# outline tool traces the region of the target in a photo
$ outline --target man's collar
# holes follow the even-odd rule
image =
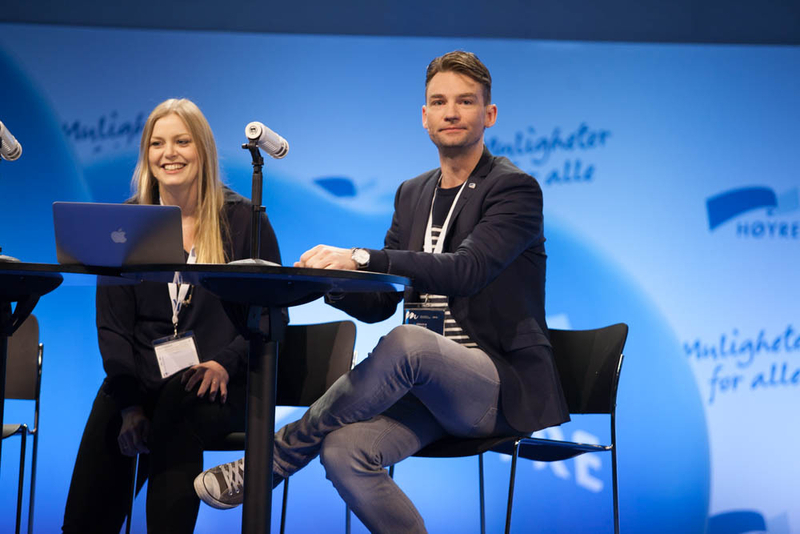
[[[475,169],[471,172],[470,178],[476,177],[480,177],[482,178],[488,175],[491,170],[492,166],[492,160],[493,156],[486,146],[484,145],[482,154],[480,159],[476,165]]]

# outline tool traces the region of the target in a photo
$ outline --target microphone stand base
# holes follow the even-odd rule
[[[268,266],[281,267],[281,265],[277,263],[262,259],[258,258],[249,258],[245,259],[235,260],[227,263],[230,265],[251,265]]]
[[[0,247],[0,263],[20,263],[20,260],[16,258],[2,254],[2,247]]]

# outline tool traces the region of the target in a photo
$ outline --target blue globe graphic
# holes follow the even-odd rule
[[[593,328],[625,321],[630,327],[618,401],[617,428],[621,531],[632,533],[705,533],[708,509],[710,464],[707,431],[700,394],[679,342],[650,298],[613,262],[555,218],[546,215],[548,263],[547,298],[548,316],[566,317],[572,329]],[[284,264],[290,264],[305,250],[319,243],[380,247],[392,213],[361,213],[333,201],[328,193],[266,171],[263,199],[281,244]],[[602,465],[591,470],[591,475],[602,481],[602,491],[590,491],[580,485],[574,459],[563,464],[568,478],[557,477],[550,467],[538,468],[525,461],[519,467],[513,532],[527,532],[534,524],[539,532],[613,532],[610,455],[597,455]],[[411,458],[397,468],[398,482],[421,511],[430,532],[478,532],[476,460],[436,460]],[[486,457],[487,501],[487,531],[503,531],[509,463],[497,454]],[[328,502],[320,507],[328,519],[341,517],[341,506],[318,465],[312,464],[295,487],[306,495],[300,500],[319,498]],[[577,429],[608,441],[608,420],[586,415],[558,429],[569,440]],[[247,196],[250,169],[244,164],[226,169],[232,186]],[[320,528],[319,516],[294,513],[291,524],[304,532]]]
[[[622,533],[703,533],[706,529],[710,487],[708,436],[700,394],[680,344],[655,305],[616,264],[553,217],[546,217],[547,250],[549,258],[547,288],[548,316],[566,317],[572,329],[593,328],[625,321],[630,327],[618,399],[617,429],[621,524]],[[328,194],[313,191],[286,177],[265,175],[265,203],[282,246],[284,264],[291,264],[305,249],[322,242],[341,246],[379,246],[392,214],[362,214],[332,202]],[[551,468],[540,469],[527,462],[520,465],[513,531],[525,533],[531,524],[540,532],[613,532],[610,455],[597,455],[602,464],[590,473],[602,482],[602,491],[590,491],[579,484],[575,460],[564,463],[568,478],[555,477]],[[411,459],[398,470],[399,483],[419,508],[431,532],[478,532],[477,477],[474,461]],[[487,462],[487,529],[491,532],[502,531],[509,463],[498,455],[488,455]],[[607,419],[585,416],[559,429],[568,440],[577,429],[607,441],[609,433]],[[232,171],[232,183],[245,195],[249,190],[249,169],[243,166]],[[295,526],[312,530],[318,525],[313,517],[294,517]],[[315,492],[324,476],[320,471],[303,491]],[[340,516],[335,504],[330,513]]]

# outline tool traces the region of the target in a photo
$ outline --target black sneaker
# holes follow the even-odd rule
[[[244,457],[236,461],[217,466],[202,472],[194,479],[194,488],[199,498],[209,506],[219,509],[228,509],[233,508],[243,503],[244,477]]]

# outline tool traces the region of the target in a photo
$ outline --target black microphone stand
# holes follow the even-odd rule
[[[243,149],[249,150],[252,158],[252,164],[253,168],[251,198],[252,207],[251,230],[251,258],[257,262],[260,258],[261,215],[266,210],[262,204],[262,196],[263,178],[262,169],[264,162],[257,144],[254,140],[249,140],[249,142],[242,145]]]
[[[283,312],[277,307],[269,307],[269,326],[266,332],[261,329],[262,305],[248,304],[246,308],[246,332],[242,332],[248,343],[246,424],[245,433],[245,468],[255,476],[245,476],[245,494],[250,495],[269,495],[272,485],[273,444],[270,438],[274,434],[275,422],[274,407],[276,403],[278,347],[284,336]],[[266,211],[262,203],[263,168],[264,161],[255,140],[249,140],[242,148],[251,151],[253,170],[252,182],[251,258],[232,262],[248,264],[276,266],[280,265],[260,258],[261,215]],[[256,500],[245,498],[242,516],[242,532],[269,532],[270,504],[264,505]],[[241,322],[241,315],[231,306],[226,306]],[[263,428],[267,432],[257,432],[257,428]]]
[[[249,142],[242,145],[242,148],[251,151],[253,170],[251,199],[252,207],[251,230],[251,258],[232,261],[231,264],[252,264],[274,266],[281,266],[279,264],[265,260],[260,258],[261,222],[261,215],[266,211],[262,203],[262,190],[263,180],[262,169],[264,162],[257,144],[254,140],[249,140]]]

